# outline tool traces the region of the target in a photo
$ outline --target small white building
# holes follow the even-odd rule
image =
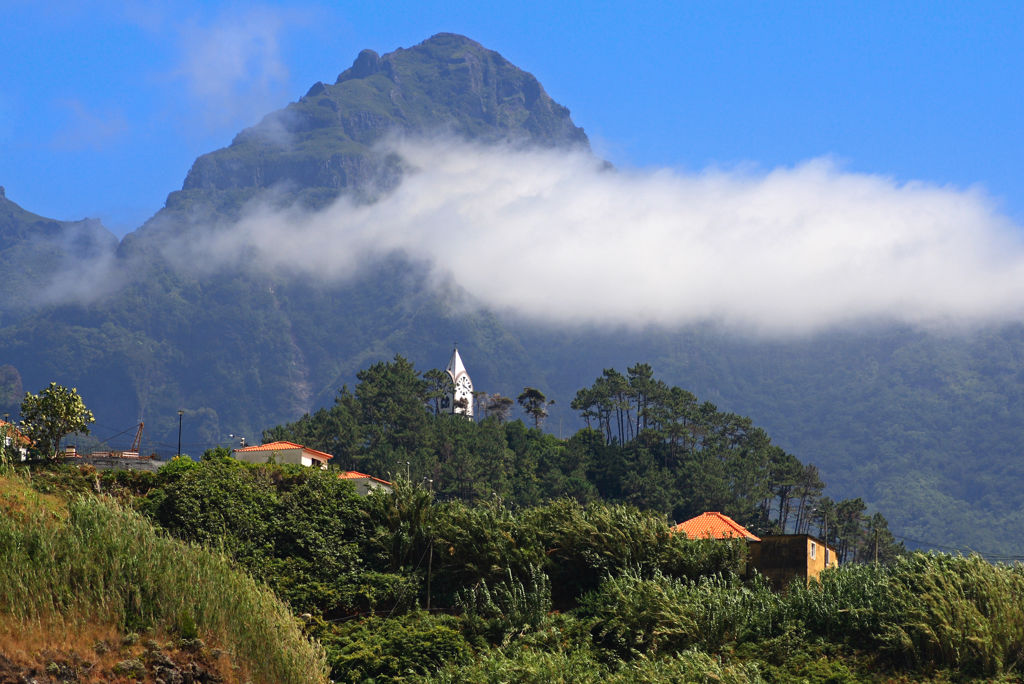
[[[344,471],[338,475],[339,479],[346,480],[352,482],[355,487],[357,493],[364,496],[375,490],[383,490],[387,492],[393,492],[392,483],[373,476],[355,471]]]
[[[19,431],[13,423],[0,420],[0,437],[3,441],[2,446],[9,455],[14,456],[23,461],[27,459],[28,449],[31,445],[31,440]]]
[[[294,464],[309,467],[317,467],[326,471],[328,460],[334,457],[330,454],[305,447],[301,445],[286,441],[278,441],[265,444],[250,446],[232,450],[232,456],[240,460],[251,463],[267,463],[273,458],[274,462],[280,464]]]

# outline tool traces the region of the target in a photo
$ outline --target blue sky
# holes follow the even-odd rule
[[[10,198],[33,212],[62,219],[98,217],[119,235],[134,228],[161,207],[168,192],[179,188],[195,156],[228,144],[236,132],[301,96],[315,80],[332,81],[364,47],[383,53],[415,44],[440,30],[466,34],[534,74],[586,131],[598,152],[622,168],[670,167],[683,171],[750,166],[762,170],[793,166],[812,158],[830,157],[848,171],[958,188],[980,187],[1013,222],[1024,225],[1022,49],[1024,6],[1018,3],[885,2],[773,3],[707,2],[649,3],[452,2],[326,3],[309,2],[245,3],[26,2],[7,0],[3,5],[5,31],[0,50],[0,181]]]

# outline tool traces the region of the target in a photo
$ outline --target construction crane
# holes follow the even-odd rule
[[[141,441],[144,424],[141,420],[138,425],[137,431],[131,446],[128,452],[132,454],[132,451],[137,458],[140,455],[141,449]]]

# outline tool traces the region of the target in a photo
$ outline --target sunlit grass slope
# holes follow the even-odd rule
[[[326,682],[325,658],[319,646],[305,638],[284,603],[220,555],[165,537],[140,516],[109,501],[92,498],[74,499],[64,510],[48,497],[40,497],[15,477],[0,477],[0,625],[10,630],[13,623],[39,634],[41,625],[71,631],[101,624],[110,625],[123,633],[151,631],[188,638],[200,637],[228,654],[229,660],[256,682]]]

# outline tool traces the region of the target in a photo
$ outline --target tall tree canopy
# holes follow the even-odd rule
[[[542,391],[527,386],[518,398],[532,430],[520,420],[505,422],[512,400],[497,393],[482,395],[476,422],[452,415],[437,404],[448,374],[435,370],[420,374],[409,361],[398,355],[391,361],[377,363],[360,372],[354,392],[343,387],[334,406],[264,433],[264,440],[289,439],[336,455],[331,464],[388,478],[408,475],[417,484],[429,480],[440,499],[480,500],[495,494],[515,506],[532,506],[554,497],[571,497],[584,504],[598,500],[625,503],[681,521],[708,510],[721,510],[758,533],[793,532],[824,534],[827,525],[829,539],[845,558],[873,558],[874,539],[879,539],[885,556],[895,544],[882,519],[871,522],[861,502],[849,501],[826,519],[818,511],[827,505],[818,471],[777,446],[749,418],[722,411],[688,391],[657,380],[650,365],[639,362],[622,373],[607,368],[592,386],[581,389],[572,403],[589,425],[565,441],[539,430],[549,402]]]
[[[88,425],[96,421],[92,413],[86,406],[75,388],[67,388],[52,381],[49,386],[37,394],[26,393],[21,405],[21,430],[32,440],[36,450],[49,457],[55,457],[60,447],[60,442],[66,435],[74,433],[90,434]]]

